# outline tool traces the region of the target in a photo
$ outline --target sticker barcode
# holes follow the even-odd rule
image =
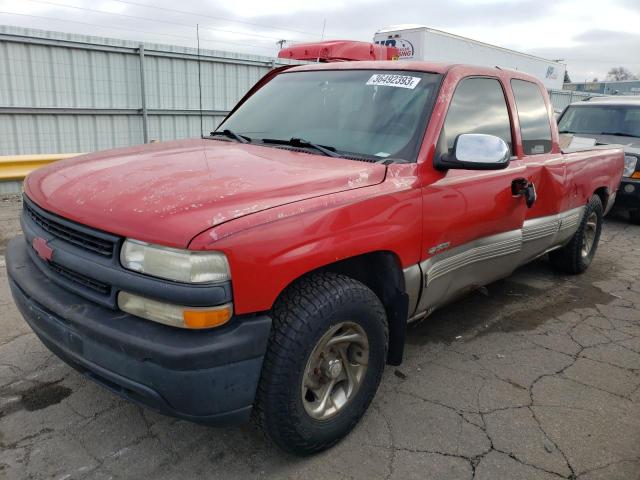
[[[368,85],[397,87],[410,89],[414,89],[418,84],[422,78],[407,75],[387,74],[375,74],[365,83]]]

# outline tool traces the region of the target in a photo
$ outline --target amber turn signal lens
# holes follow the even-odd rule
[[[196,329],[200,329],[216,327],[224,324],[229,321],[232,315],[232,308],[230,305],[226,305],[219,308],[203,310],[184,310],[183,313],[184,324],[186,328]]]
[[[193,307],[173,305],[122,291],[118,295],[118,306],[123,311],[139,317],[167,325],[180,328],[199,329],[216,327],[224,324],[230,320],[233,314],[233,303],[218,306],[206,307]]]
[[[640,179],[640,171],[637,171],[632,174],[631,178],[636,179]]]

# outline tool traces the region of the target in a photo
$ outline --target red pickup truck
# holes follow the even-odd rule
[[[212,424],[235,424],[253,417],[279,447],[301,454],[316,452],[335,444],[355,426],[374,396],[386,364],[401,363],[407,323],[425,317],[460,294],[511,274],[517,267],[548,252],[552,264],[568,273],[584,272],[594,257],[605,213],[611,207],[623,170],[623,150],[610,146],[563,154],[546,92],[538,80],[517,72],[468,66],[404,62],[349,62],[298,66],[269,72],[240,102],[210,137],[98,152],[58,163],[32,173],[25,181],[21,236],[7,246],[6,262],[14,299],[26,320],[47,347],[72,366],[119,395],[176,417]]]

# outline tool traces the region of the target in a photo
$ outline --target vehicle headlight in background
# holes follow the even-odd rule
[[[637,157],[635,156],[629,155],[625,155],[624,160],[624,166],[623,177],[631,177],[635,171],[636,169],[637,161]]]
[[[170,304],[122,291],[118,295],[118,307],[123,311],[139,317],[167,325],[181,328],[196,329],[212,328],[223,325],[231,319],[233,312],[232,304],[210,307],[189,307]]]
[[[231,277],[229,266],[226,256],[220,252],[197,252],[166,247],[126,238],[120,253],[120,260],[123,267],[134,271],[161,278],[188,283],[199,283],[228,281]]]

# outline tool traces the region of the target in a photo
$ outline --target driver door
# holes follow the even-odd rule
[[[522,229],[527,210],[526,203],[522,197],[512,195],[512,183],[527,180],[527,166],[512,154],[509,166],[501,170],[470,170],[448,169],[439,180],[423,189],[423,207],[424,215],[422,259],[423,291],[416,313],[429,312],[457,295],[508,275],[516,268],[522,244]],[[452,97],[434,155],[444,155],[452,150],[456,138],[461,134],[472,133],[490,134],[502,138],[513,152],[513,130],[503,84],[497,77],[468,77],[460,80]]]

